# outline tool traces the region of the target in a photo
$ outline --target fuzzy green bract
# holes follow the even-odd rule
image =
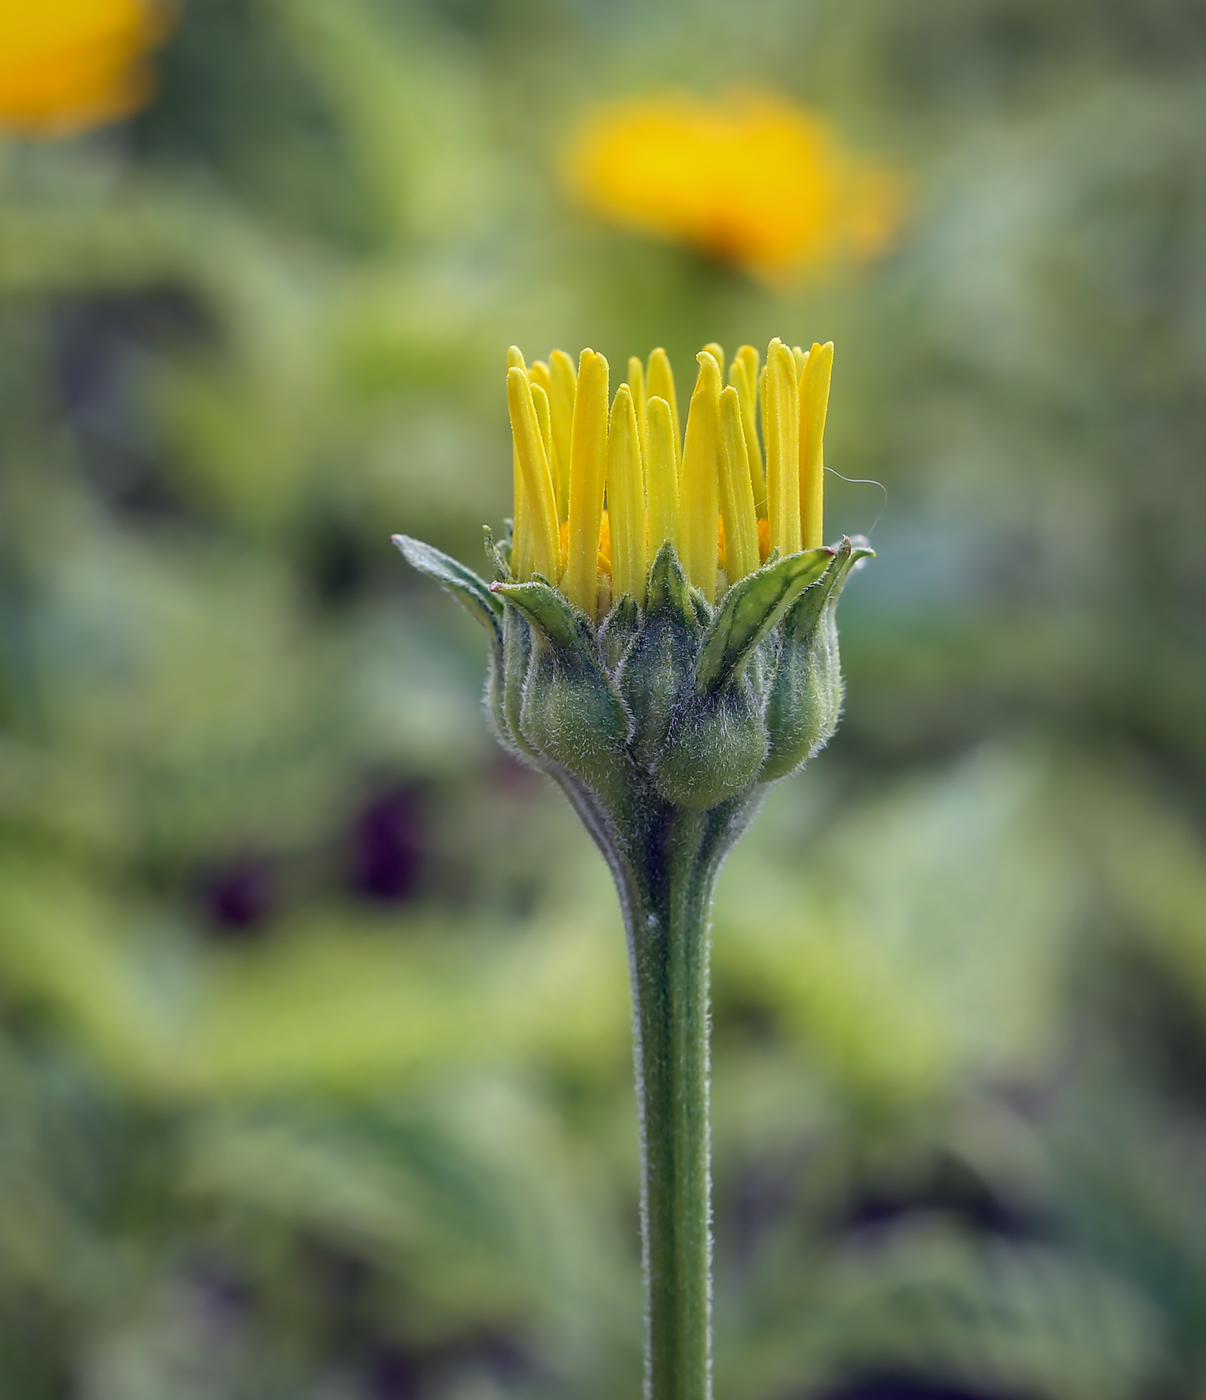
[[[489,585],[461,564],[420,541],[397,535],[393,540],[413,567],[439,581],[486,629],[492,643],[485,703],[496,735],[517,757],[549,773],[578,799],[594,799],[615,816],[636,804],[665,803],[703,812],[794,772],[825,745],[836,729],[843,698],[834,610],[852,566],[873,554],[865,544],[845,538],[836,547],[807,550],[772,560],[730,588],[714,609],[688,584],[672,545],[664,544],[652,566],[646,605],[622,594],[598,628],[547,581],[515,582],[504,554],[488,540],[486,549],[496,579]]]

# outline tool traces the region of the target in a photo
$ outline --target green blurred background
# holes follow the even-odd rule
[[[132,122],[76,139],[0,144],[0,1391],[14,1400],[609,1400],[640,1392],[637,1157],[623,933],[604,867],[556,793],[495,750],[478,709],[484,650],[474,625],[388,547],[396,529],[471,561],[509,508],[503,349],[596,346],[614,361],[663,343],[683,366],[702,342],[837,341],[828,462],[875,487],[832,485],[829,534],[870,528],[879,553],[842,602],[848,713],[831,749],[778,791],[723,875],[714,932],[718,1400],[1199,1400],[1206,1395],[1206,237],[1206,11],[1199,0],[658,0],[189,0],[158,60],[159,96]],[[787,295],[574,212],[555,179],[558,147],[591,102],[677,84],[706,95],[733,83],[773,86],[825,111],[851,142],[907,172],[911,215],[888,259]]]

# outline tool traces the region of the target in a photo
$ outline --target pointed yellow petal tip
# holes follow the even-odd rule
[[[822,542],[823,437],[833,357],[833,342],[791,348],[776,336],[768,345],[764,368],[754,347],[740,346],[723,381],[724,349],[714,341],[698,352],[696,378],[684,427],[680,426],[673,373],[665,350],[658,346],[644,363],[635,355],[627,360],[628,379],[610,396],[608,360],[588,347],[577,362],[558,349],[528,365],[518,347],[508,349],[507,389],[514,445],[515,501],[511,567],[517,578],[546,577],[595,623],[624,594],[644,605],[651,562],[665,542],[673,543],[689,581],[712,604],[727,587],[757,569],[773,548],[787,555]]]
[[[647,550],[647,515],[645,481],[638,422],[630,386],[622,384],[615,395],[609,427],[607,493],[612,591],[614,599],[630,593],[640,606],[644,604],[648,569]]]
[[[735,583],[756,569],[760,562],[757,521],[739,392],[735,387],[728,386],[719,395],[719,503],[725,543],[725,569],[729,583]]]
[[[680,475],[680,536],[682,561],[688,580],[698,588],[709,602],[714,602],[717,589],[718,548],[717,527],[719,504],[717,413],[721,385],[718,361],[710,351],[702,350],[696,355],[699,371],[688,412]]]
[[[527,538],[530,554],[530,571],[555,581],[558,576],[560,549],[552,480],[546,449],[545,436],[541,429],[532,387],[524,370],[513,364],[507,374],[508,399],[515,452],[522,484],[522,496],[516,503],[515,531]]]
[[[598,556],[602,527],[608,448],[608,367],[606,359],[589,348],[581,352],[572,422],[567,546],[563,590],[569,599],[590,617],[597,618],[599,590]]]
[[[800,491],[803,542],[805,548],[820,547],[824,541],[823,501],[824,473],[823,441],[832,373],[834,346],[831,340],[823,344],[813,344],[806,358],[806,363],[800,378]]]
[[[800,430],[799,390],[795,362],[792,353],[777,336],[768,345],[764,394],[764,427],[767,469],[767,505],[771,545],[785,554],[798,552],[802,547],[800,520]]]

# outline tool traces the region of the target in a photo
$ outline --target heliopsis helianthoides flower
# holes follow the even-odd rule
[[[822,116],[772,92],[738,91],[713,102],[674,92],[605,104],[584,122],[565,150],[563,170],[571,191],[583,206],[608,220],[691,248],[716,261],[734,266],[776,284],[878,256],[889,246],[902,218],[902,184],[897,174],[848,150],[831,124]]]
[[[145,60],[149,50],[163,38],[170,26],[170,11],[160,0],[0,0],[0,128],[34,136],[64,136],[128,116],[146,104],[153,92],[153,79]]]
[[[503,745],[559,782],[608,861],[618,887],[630,942],[641,1109],[648,1394],[655,1400],[706,1400],[709,1390],[710,1282],[707,1103],[707,923],[712,887],[724,855],[753,815],[769,784],[801,767],[833,735],[842,699],[834,610],[849,570],[872,551],[860,542],[823,545],[823,444],[833,344],[795,350],[775,339],[762,365],[755,349],[742,346],[728,367],[718,344],[703,349],[683,431],[671,368],[664,351],[628,361],[627,380],[611,396],[607,360],[588,348],[577,363],[560,351],[530,365],[512,348],[507,372],[516,501],[510,538],[486,543],[493,583],[416,539],[394,536],[409,563],[442,583],[483,625],[491,642],[485,707]]]

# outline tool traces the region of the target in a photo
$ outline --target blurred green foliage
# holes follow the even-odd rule
[[[190,0],[160,63],[160,98],[132,125],[70,142],[0,147],[0,1380],[12,1400],[468,1400],[636,1395],[640,1367],[635,1135],[623,936],[605,871],[557,797],[494,752],[479,714],[480,640],[468,622],[387,548],[399,528],[472,561],[506,512],[510,473],[501,373],[504,345],[690,355],[703,341],[837,340],[830,464],[888,487],[874,562],[843,603],[849,713],[832,749],[776,796],[723,878],[714,939],[719,1397],[976,1397],[1012,1400],[1199,1400],[1206,1392],[1206,633],[1206,164],[1206,17],[1196,0],[849,0],[844,4],[503,0]],[[590,101],[676,82],[704,92],[730,82],[769,82],[815,104],[911,174],[911,224],[879,270],[786,297],[574,214],[555,184],[557,142]],[[830,533],[872,525],[880,493],[833,482]]]

